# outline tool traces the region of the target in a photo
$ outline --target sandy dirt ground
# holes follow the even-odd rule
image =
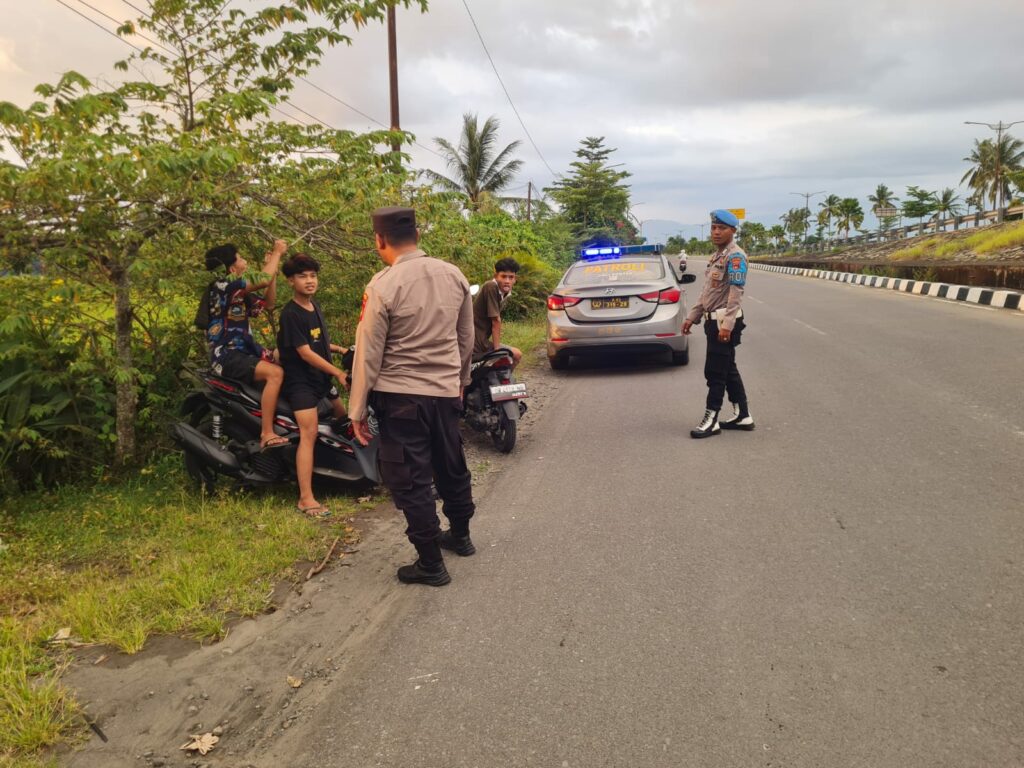
[[[96,725],[87,742],[59,756],[62,764],[78,768],[139,768],[143,766],[230,766],[240,768],[254,764],[283,734],[302,727],[304,720],[332,690],[332,682],[345,674],[347,662],[416,599],[416,587],[402,586],[395,578],[395,568],[412,560],[414,553],[405,536],[402,515],[389,503],[351,519],[361,535],[361,542],[347,549],[323,572],[304,582],[310,563],[296,564],[299,584],[281,583],[272,595],[272,612],[234,625],[225,640],[205,647],[179,637],[153,637],[141,653],[129,656],[101,648],[88,649],[69,670],[65,678]],[[474,475],[475,500],[486,514],[490,481],[516,461],[517,446],[509,456],[498,453],[487,436],[464,427],[468,463]],[[543,363],[518,376],[530,386],[529,410],[518,427],[520,444],[529,442],[560,384]],[[215,734],[220,740],[206,756],[180,750],[193,734]],[[92,663],[105,654],[102,664]]]

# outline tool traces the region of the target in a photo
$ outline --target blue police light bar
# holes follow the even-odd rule
[[[583,249],[581,253],[583,258],[603,257],[620,255],[622,249],[617,246],[606,246],[604,247],[592,247]]]

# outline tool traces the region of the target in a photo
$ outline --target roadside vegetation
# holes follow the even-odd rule
[[[523,265],[506,309],[505,341],[523,349],[528,368],[544,341],[543,311],[548,290],[589,237],[637,242],[626,178],[601,136],[582,139],[576,160],[545,194],[519,177],[518,142],[502,143],[497,119],[466,114],[458,137],[434,139],[448,161],[447,176],[411,167],[402,149],[415,139],[401,132],[356,133],[282,118],[295,82],[316,68],[325,48],[350,42],[349,33],[382,18],[386,6],[374,0],[284,0],[269,8],[225,8],[223,0],[184,0],[150,5],[117,31],[142,46],[116,65],[124,82],[92,81],[73,71],[37,88],[38,101],[0,106],[0,338],[0,716],[0,768],[48,764],[46,748],[85,733],[82,705],[62,686],[62,673],[88,645],[102,654],[138,652],[154,634],[175,634],[208,643],[224,636],[235,619],[267,611],[274,584],[299,578],[295,563],[322,559],[334,539],[355,536],[345,519],[380,498],[341,494],[327,499],[335,517],[319,524],[293,512],[294,489],[199,496],[190,489],[166,432],[186,392],[181,365],[205,361],[205,344],[192,325],[198,298],[211,276],[202,269],[203,253],[214,244],[233,242],[255,263],[278,236],[322,262],[320,299],[334,338],[345,344],[355,333],[364,285],[379,268],[368,214],[380,205],[404,204],[416,207],[426,251],[455,264],[476,284],[491,278],[495,260],[511,255]],[[274,347],[276,315],[272,312],[252,328],[257,340]],[[400,0],[406,6],[426,10],[422,0]],[[514,193],[529,186],[530,201]]]

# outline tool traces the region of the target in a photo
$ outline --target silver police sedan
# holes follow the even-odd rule
[[[584,248],[578,261],[567,270],[547,301],[547,354],[551,367],[556,370],[564,369],[572,356],[599,355],[616,352],[647,353],[668,352],[674,365],[685,365],[689,359],[688,338],[681,333],[686,310],[682,285],[696,281],[696,275],[686,273],[662,254],[660,245],[638,246],[599,246]]]

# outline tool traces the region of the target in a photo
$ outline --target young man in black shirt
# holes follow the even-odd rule
[[[298,511],[318,519],[331,513],[315,499],[312,489],[314,447],[318,432],[317,404],[324,396],[331,400],[336,418],[346,417],[346,411],[337,388],[331,381],[332,376],[348,389],[347,375],[331,363],[331,352],[346,353],[344,348],[330,343],[327,327],[319,306],[312,298],[318,287],[319,262],[303,254],[295,254],[284,264],[282,270],[293,291],[293,297],[282,310],[279,319],[278,349],[285,375],[283,393],[291,404],[300,433],[300,441],[296,457],[296,471],[299,488]]]
[[[491,351],[504,346],[512,352],[514,368],[520,362],[522,355],[520,349],[501,343],[502,326],[501,309],[515,285],[520,265],[514,258],[503,258],[495,263],[495,274],[493,279],[485,283],[481,287],[473,305],[475,337],[473,356],[476,359]]]

